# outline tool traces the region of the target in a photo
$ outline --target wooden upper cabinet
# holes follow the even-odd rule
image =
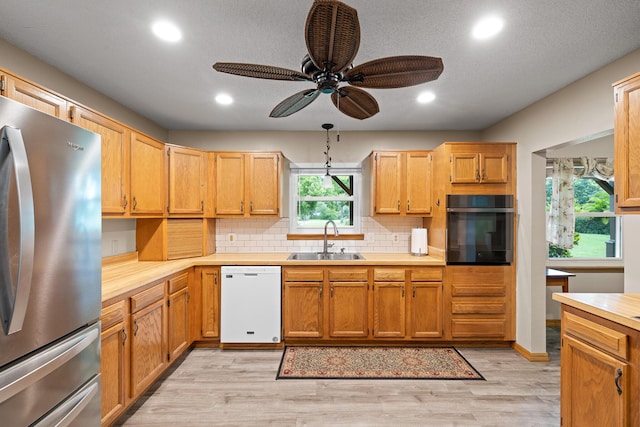
[[[249,215],[279,215],[280,193],[280,155],[276,153],[255,153],[246,155],[249,164],[247,176],[248,180],[246,189],[249,206]]]
[[[244,155],[240,153],[216,153],[216,198],[215,211],[216,215],[244,215],[245,169]]]
[[[53,93],[28,82],[7,74],[0,75],[0,94],[21,103],[40,111],[64,120],[68,120],[67,113],[67,101],[63,98]]]
[[[408,152],[406,155],[406,198],[407,202],[406,209],[407,214],[431,214],[431,174],[432,156],[431,152]]]
[[[281,153],[253,153],[225,152],[216,154],[215,172],[216,192],[215,215],[220,216],[280,216],[280,180],[281,170],[280,163]]]
[[[102,139],[102,209],[103,215],[124,215],[128,213],[130,204],[129,189],[130,159],[130,130],[121,124],[103,116],[78,106],[71,106],[70,112],[71,122],[100,135]]]
[[[374,180],[374,214],[401,214],[401,197],[402,157],[401,153],[395,152],[378,152],[373,154],[374,162],[373,172]]]
[[[485,152],[476,152],[452,153],[450,158],[451,164],[451,171],[450,180],[452,184],[469,183],[487,184],[490,183],[507,183],[509,178],[508,169],[508,154],[501,150],[494,151]]]
[[[130,178],[131,194],[131,215],[146,215],[163,216],[166,207],[165,198],[165,144],[133,131],[131,137],[131,174]]]
[[[432,159],[430,151],[413,151],[409,152],[376,152],[372,153],[373,203],[373,213],[383,215],[412,215],[427,216],[431,214],[431,167]]]
[[[636,212],[640,211],[640,72],[614,84],[614,163],[615,185],[615,213]]]
[[[206,153],[196,149],[174,146],[167,146],[168,166],[168,211],[170,215],[177,215],[200,216],[204,215],[204,199],[206,192],[206,188],[207,162]]]

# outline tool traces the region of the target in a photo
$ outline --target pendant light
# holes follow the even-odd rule
[[[327,123],[322,124],[322,128],[326,130],[326,151],[324,152],[326,159],[325,167],[326,171],[323,181],[323,188],[330,188],[333,186],[332,182],[332,178],[328,170],[331,168],[331,158],[329,154],[330,148],[329,130],[333,128],[333,124]]]

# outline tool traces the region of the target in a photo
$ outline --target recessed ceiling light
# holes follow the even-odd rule
[[[171,42],[175,42],[180,40],[182,36],[180,30],[173,24],[166,21],[158,21],[152,25],[152,30],[156,36],[163,40]]]
[[[433,92],[423,92],[418,95],[417,100],[420,103],[424,104],[429,103],[435,100],[436,96]]]
[[[233,98],[230,96],[226,94],[220,94],[215,97],[215,101],[220,104],[223,105],[228,105],[233,103]]]
[[[501,31],[504,25],[503,19],[495,16],[490,16],[482,19],[475,25],[472,31],[473,37],[477,39],[486,39],[491,37],[495,35]]]

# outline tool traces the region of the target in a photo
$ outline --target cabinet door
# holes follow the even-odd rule
[[[443,333],[443,298],[442,283],[436,282],[412,282],[411,287],[410,318],[410,333],[412,338],[433,338],[442,337]]]
[[[201,336],[204,338],[219,338],[220,324],[220,297],[219,274],[219,268],[212,269],[208,268],[202,270],[201,277],[202,312],[201,327]]]
[[[160,375],[167,363],[167,348],[165,340],[164,325],[166,324],[165,303],[164,299],[160,299],[131,315],[132,336],[131,341],[131,397],[137,397]]]
[[[282,316],[284,325],[284,334],[285,338],[323,338],[323,282],[284,282],[283,308],[283,312]]]
[[[639,74],[615,87],[615,111],[614,134],[614,160],[616,212],[621,213],[640,210],[640,74]],[[624,212],[618,208],[625,208]]]
[[[375,214],[401,214],[401,176],[402,170],[401,163],[402,157],[401,153],[391,153],[379,152],[374,155],[375,168],[374,183],[374,196],[375,200],[374,207]]]
[[[563,334],[561,357],[561,420],[563,426],[627,426],[629,418],[628,410],[630,398],[629,391],[629,365],[599,350],[569,336]]]
[[[405,286],[404,282],[374,282],[373,304],[374,302],[373,313],[374,318],[373,335],[377,338],[385,338],[389,337],[400,338],[404,338],[405,334]]]
[[[198,150],[172,146],[167,148],[169,168],[169,214],[184,214],[193,215],[204,214],[204,199],[206,180],[206,158],[204,153]]]
[[[274,153],[265,153],[263,154],[253,154],[247,155],[249,160],[247,189],[248,193],[249,215],[279,215],[280,187],[280,176],[279,172],[280,156]]]
[[[130,179],[131,193],[131,214],[163,215],[165,210],[165,190],[166,186],[165,169],[165,144],[133,131],[131,138],[131,175]]]
[[[124,126],[107,118],[77,106],[71,106],[71,121],[81,127],[101,135],[102,139],[102,214],[126,214],[130,203],[127,195],[129,190],[130,130]]]
[[[406,214],[427,214],[431,213],[431,166],[432,164],[431,153],[409,152],[406,156]]]
[[[469,152],[467,153],[452,153],[450,156],[451,169],[450,174],[450,181],[452,184],[471,183],[476,183],[480,181],[479,158],[478,153],[474,152]]]
[[[216,215],[244,215],[245,175],[245,166],[244,155],[240,153],[218,153],[216,156],[216,204],[215,209]]]
[[[186,287],[178,291],[169,295],[168,304],[168,347],[169,361],[173,361],[183,353],[189,345],[189,317],[188,290]]]
[[[329,325],[329,335],[332,337],[367,337],[369,333],[368,320],[368,284],[360,282],[330,282]]]
[[[4,75],[0,77],[0,87],[2,95],[40,111],[67,121],[67,103],[65,99],[25,81],[9,75]]]
[[[117,418],[124,409],[126,404],[126,358],[127,354],[126,347],[127,336],[126,331],[126,325],[124,321],[124,302],[115,304],[104,311],[101,320],[103,324],[103,330],[101,335],[101,416],[103,425],[109,425]],[[112,322],[107,319],[113,315],[118,316],[117,320]]]
[[[481,173],[480,180],[484,183],[508,183],[508,155],[503,152],[488,152],[486,153],[480,153]]]

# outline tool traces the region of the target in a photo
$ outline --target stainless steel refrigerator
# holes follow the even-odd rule
[[[5,427],[37,425],[42,426],[100,426],[100,324],[98,320],[101,308],[101,141],[98,135],[0,96],[0,322],[0,425]]]

